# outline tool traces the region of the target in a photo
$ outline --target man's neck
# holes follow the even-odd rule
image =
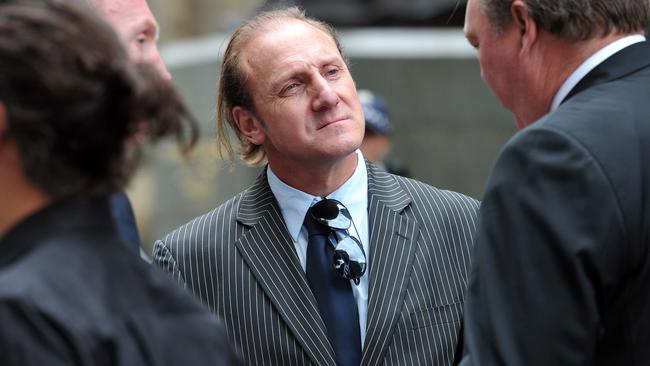
[[[578,67],[582,64],[590,57],[603,48],[616,41],[630,35],[631,34],[611,34],[601,37],[599,37],[575,44],[565,42],[559,44],[557,50],[562,49],[568,49],[572,51],[565,54],[561,52],[556,52],[554,61],[561,66],[553,81],[552,89],[549,92],[551,98],[556,94],[561,86]],[[549,108],[550,110],[550,101]]]
[[[17,223],[51,203],[52,198],[47,195],[30,183],[22,173],[22,169],[17,166],[14,159],[6,159],[0,158],[0,191],[3,191],[0,195],[0,238],[6,234]]]
[[[540,43],[541,47],[538,51],[539,58],[535,67],[539,71],[533,75],[531,83],[536,90],[529,96],[535,100],[527,103],[530,107],[524,109],[523,113],[518,114],[518,128],[522,128],[536,121],[550,111],[553,98],[572,73],[591,56],[609,44],[631,34],[611,34],[579,42],[572,42],[544,32],[540,37]]]
[[[286,184],[301,191],[316,196],[324,197],[333,192],[345,183],[355,172],[357,165],[357,153],[354,152],[341,159],[330,160],[318,162],[314,161],[303,163],[294,164],[282,163],[269,160],[269,165],[276,176]]]
[[[592,54],[575,69],[565,80],[554,96],[549,110],[552,111],[558,107],[561,103],[581,81],[588,74],[595,68],[617,52],[633,44],[644,41],[645,37],[641,34],[628,35],[609,43]]]

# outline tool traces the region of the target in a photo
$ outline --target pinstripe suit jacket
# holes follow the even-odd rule
[[[335,365],[334,353],[326,334],[326,330],[278,206],[266,180],[266,173],[262,173],[253,186],[212,211],[189,222],[155,242],[153,258],[213,311],[224,319],[231,341],[239,348],[246,363],[252,365]],[[362,365],[450,365],[453,359],[461,322],[464,295],[470,264],[470,250],[476,223],[477,201],[457,193],[439,190],[420,182],[386,173],[368,163],[369,225],[371,254],[369,272],[369,296],[367,328]]]

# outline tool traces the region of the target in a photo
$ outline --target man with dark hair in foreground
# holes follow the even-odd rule
[[[122,188],[128,175],[127,139],[145,127],[150,139],[155,140],[166,136],[187,137],[184,147],[189,149],[195,140],[196,128],[171,86],[149,67],[132,63],[109,26],[90,11],[70,1],[33,1],[26,0],[0,3],[0,193],[0,357],[3,365],[227,365],[237,363],[230,350],[221,324],[157,269],[143,262],[122,245],[109,211],[108,197],[114,191]]]

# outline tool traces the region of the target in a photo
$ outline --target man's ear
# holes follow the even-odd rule
[[[237,106],[233,108],[232,113],[233,118],[236,123],[239,130],[246,138],[251,143],[255,145],[262,145],[265,140],[265,133],[261,121],[252,112],[241,106]]]
[[[513,25],[517,30],[520,37],[521,53],[529,53],[537,39],[537,25],[528,10],[528,8],[524,0],[514,0],[511,5],[511,14]]]

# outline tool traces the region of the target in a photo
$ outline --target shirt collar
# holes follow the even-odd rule
[[[108,199],[104,197],[92,198],[80,198],[72,197],[53,202],[29,215],[13,226],[0,239],[0,268],[23,256],[34,248],[46,241],[52,241],[62,237],[67,240],[83,233],[92,232],[95,239],[106,236],[115,237],[116,233],[109,209]]]
[[[273,172],[270,165],[267,170],[267,177],[270,188],[278,203],[289,233],[295,242],[297,242],[303,223],[307,211],[313,204],[321,199],[321,197],[311,195],[294,188],[281,181]],[[357,224],[361,223],[367,210],[367,171],[365,161],[360,150],[357,150],[357,166],[354,173],[343,185],[326,197],[338,200],[344,204],[348,209],[353,218],[353,222]]]
[[[619,51],[633,44],[645,41],[645,37],[642,35],[631,35],[620,39],[613,42],[601,49],[586,60],[570,75],[557,92],[552,102],[550,111],[557,109],[563,100],[580,81],[586,75],[597,66]]]

